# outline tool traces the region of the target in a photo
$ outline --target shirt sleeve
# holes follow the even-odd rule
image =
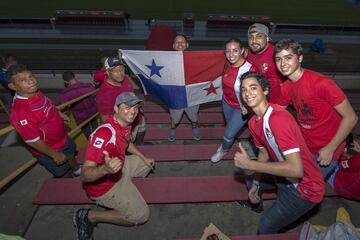
[[[26,115],[21,113],[16,114],[16,116],[12,116],[11,123],[22,138],[26,143],[31,143],[40,140],[40,130],[38,127],[38,125],[33,118],[32,114],[27,112],[27,114]]]
[[[269,120],[270,122],[271,130],[281,152],[285,155],[300,151],[300,145],[297,139],[298,133],[297,135],[296,129],[299,129],[295,120],[290,113],[283,111],[285,112],[277,112],[273,113]]]
[[[103,151],[108,151],[108,143],[110,140],[111,136],[111,132],[109,129],[105,128],[101,128],[95,131],[89,139],[88,145],[86,150],[85,159],[91,161],[95,162],[99,164],[103,164],[104,162],[104,155]]]
[[[341,103],[346,99],[346,95],[344,93],[340,88],[335,82],[334,80],[324,77],[321,81],[317,81],[317,85],[316,87],[317,91],[317,95],[326,101],[333,106],[335,106]]]

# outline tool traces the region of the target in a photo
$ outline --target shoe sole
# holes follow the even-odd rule
[[[77,213],[76,211],[73,217],[73,224],[76,229],[76,239],[79,240],[78,231],[77,217]]]

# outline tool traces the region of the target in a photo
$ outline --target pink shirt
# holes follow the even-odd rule
[[[118,157],[122,162],[124,167],[125,156],[125,152],[130,142],[130,138],[131,126],[122,127],[121,125],[114,121],[112,114],[108,119],[93,132],[90,137],[85,156],[85,161],[91,161],[96,163],[99,165],[104,165],[105,161],[103,151],[106,150],[109,154],[110,157]],[[111,189],[116,182],[119,181],[122,175],[122,169],[118,173],[108,174],[104,176],[96,181],[89,183],[83,183],[83,187],[87,193],[88,196],[93,197],[97,197],[101,196]]]
[[[278,99],[278,104],[281,105],[286,106],[290,104],[296,109],[298,121],[301,127],[301,130],[309,148],[313,154],[318,155],[320,149],[327,145],[331,140],[335,134],[340,124],[342,118],[341,117],[334,107],[335,106],[343,102],[346,98],[346,96],[333,80],[319,73],[310,70],[304,69],[304,72],[300,79],[294,83],[290,81],[285,82],[282,88],[282,97]],[[338,159],[342,153],[345,146],[345,140],[344,143],[340,145],[334,153],[333,159]]]
[[[65,145],[67,137],[64,126],[64,121],[60,115],[60,113],[50,99],[43,95],[43,93],[39,91],[35,96],[29,97],[24,97],[17,95],[14,96],[10,121],[26,143],[32,143],[41,140],[43,141],[53,149],[59,151]],[[32,148],[30,149],[35,156],[42,156],[43,154]]]
[[[77,123],[78,124],[82,122],[96,113],[97,113],[97,107],[95,97],[94,95],[91,95],[71,105],[70,110],[74,117]],[[93,86],[89,83],[85,83],[77,82],[77,83],[69,85],[68,87],[63,90],[60,96],[60,102],[61,104],[79,97],[85,94],[94,90],[95,90]]]
[[[300,153],[303,166],[303,176],[301,179],[297,179],[297,185],[296,187],[302,197],[316,203],[321,202],[325,189],[325,184],[323,180],[323,177],[309,150],[298,126],[291,114],[281,107],[270,103],[264,115],[259,120],[255,115],[250,119],[248,124],[250,132],[256,146],[260,148],[266,147],[273,161],[284,161],[286,155],[297,152]],[[264,117],[271,107],[272,111],[268,120],[269,128],[265,127],[266,134],[264,130]],[[276,142],[277,147],[273,148],[265,136],[265,134]],[[281,154],[282,158],[280,159],[278,154]]]
[[[269,101],[271,102],[275,102],[277,98],[281,95],[281,85],[282,83],[285,79],[277,69],[275,64],[273,55],[274,49],[274,45],[270,43],[269,43],[267,48],[266,48],[264,52],[255,54],[250,51],[248,53],[247,60],[255,66],[259,71],[259,73],[266,77],[270,82],[270,96]]]

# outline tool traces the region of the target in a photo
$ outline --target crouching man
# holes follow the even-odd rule
[[[135,186],[132,182],[132,177],[146,177],[155,164],[154,159],[145,156],[130,142],[131,129],[131,125],[138,113],[140,106],[144,103],[133,92],[125,92],[117,96],[114,108],[115,113],[111,116],[91,134],[86,152],[81,178],[85,191],[90,198],[96,201],[96,203],[109,209],[105,211],[101,211],[86,209],[78,209],[74,216],[74,223],[77,230],[77,239],[92,239],[92,235],[94,226],[97,222],[106,222],[114,224],[129,226],[145,223],[149,218],[149,208],[142,196]],[[125,155],[126,151],[132,155]]]
[[[248,124],[250,132],[255,144],[259,149],[257,161],[250,160],[244,148],[239,144],[240,151],[236,153],[234,158],[236,167],[248,170],[252,170],[256,173],[248,193],[249,199],[252,204],[260,203],[259,188],[261,192],[262,186],[260,183],[260,174],[264,173],[272,175],[276,179],[277,191],[277,197],[274,203],[262,216],[258,229],[258,234],[271,234],[279,231],[299,218],[319,203],[323,198],[325,187],[323,178],[319,168],[313,159],[299,128],[295,120],[290,113],[278,106],[268,102],[270,84],[268,80],[263,76],[253,72],[249,72],[244,74],[241,78],[241,92],[243,100],[254,113]],[[270,161],[270,156],[273,161]]]

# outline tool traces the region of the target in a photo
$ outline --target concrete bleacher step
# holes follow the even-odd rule
[[[148,204],[170,204],[193,203],[220,202],[230,202],[248,199],[248,192],[243,178],[235,176],[197,176],[193,177],[160,177],[138,178],[133,178],[133,182]],[[82,184],[79,178],[59,178],[57,179],[49,179],[45,181],[33,200],[33,204],[44,205],[89,204],[94,204],[95,202],[89,199],[82,187]],[[272,191],[262,193],[262,200],[271,200],[276,198],[276,193]],[[327,197],[338,196],[328,185],[325,193]]]
[[[169,128],[147,127],[146,129],[144,141],[150,141],[167,140],[169,135]],[[222,140],[223,138],[224,133],[225,129],[224,127],[200,127],[199,129],[201,136],[201,140]],[[186,128],[182,128],[178,127],[176,130],[176,140],[189,140],[193,139],[192,131],[191,127]],[[246,129],[243,130],[238,137],[238,139],[248,139],[250,136],[249,131]]]
[[[152,102],[144,102],[146,103],[142,107],[145,113],[163,113],[168,112],[168,108],[164,105],[163,104],[159,104]],[[200,105],[199,111],[202,112],[222,113],[222,107],[220,103],[218,104],[206,104]]]
[[[215,113],[211,112],[203,113],[205,112],[200,112],[198,116],[198,122],[202,124],[225,124],[223,113]],[[169,124],[170,122],[170,115],[167,113],[146,113],[145,116],[145,120],[147,124]],[[183,117],[180,123],[185,124],[183,123],[189,124],[190,122],[188,118],[187,117]]]
[[[156,162],[164,162],[187,161],[210,161],[211,156],[214,154],[219,146],[219,144],[205,144],[183,145],[178,144],[176,145],[142,145],[137,147],[143,154],[154,158]],[[230,150],[223,158],[223,160],[233,160],[234,155],[238,147],[235,143]],[[78,152],[77,159],[79,164],[83,164],[86,148],[81,148]]]
[[[271,234],[259,235],[241,236],[230,236],[229,238],[232,240],[276,240],[298,240],[300,236],[300,233],[298,232],[286,232],[288,233]],[[181,240],[197,240],[200,238],[194,238],[192,239],[178,239]]]

